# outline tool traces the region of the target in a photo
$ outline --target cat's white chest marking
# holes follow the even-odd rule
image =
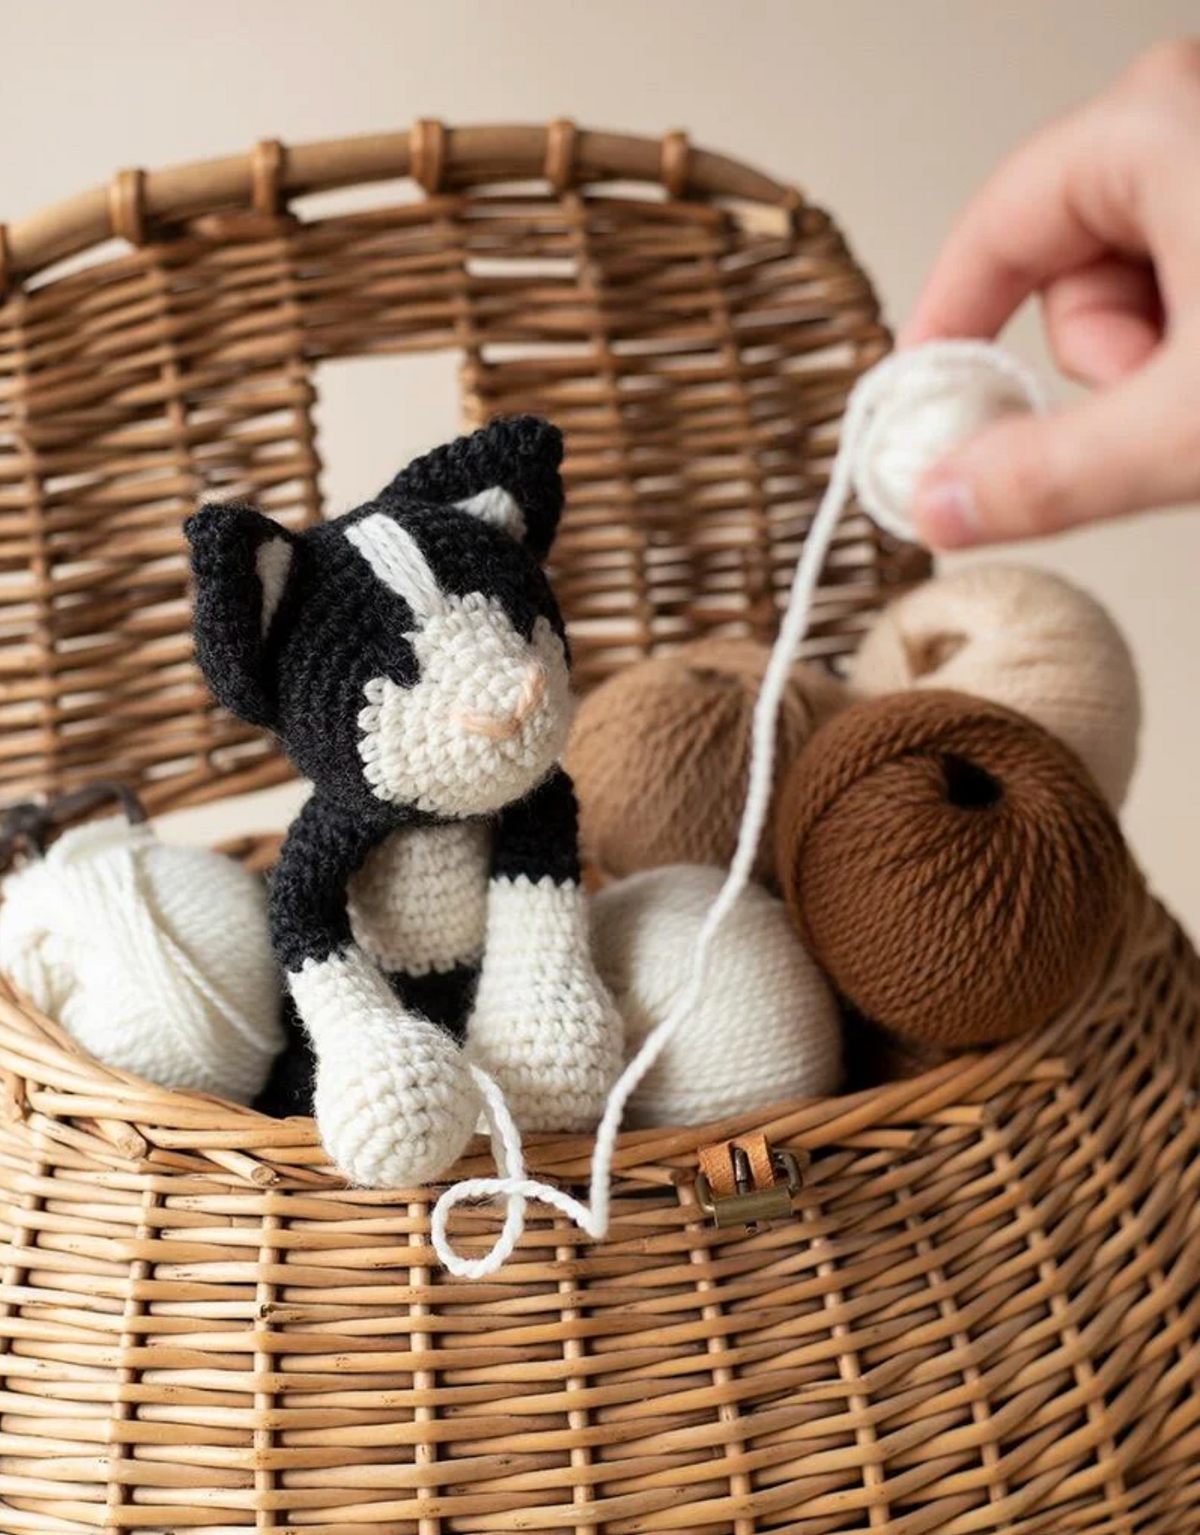
[[[479,963],[486,937],[487,897],[492,834],[486,822],[472,821],[446,825],[400,829],[375,848],[349,883],[349,913],[354,940],[385,970],[419,976]]]

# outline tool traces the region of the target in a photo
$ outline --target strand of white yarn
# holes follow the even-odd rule
[[[617,1137],[628,1099],[703,996],[714,939],[750,880],[773,788],[776,723],[794,658],[805,634],[815,589],[836,529],[852,493],[878,526],[899,537],[912,540],[911,503],[917,481],[944,453],[1002,415],[1045,408],[1040,385],[1024,365],[991,343],[946,340],[891,354],[860,378],[848,399],[839,449],[827,487],[807,535],[786,610],[755,707],[749,780],[737,847],[726,878],[702,924],[693,949],[689,982],[666,1018],[648,1036],[611,1091],[596,1136],[587,1203],[526,1173],[520,1136],[497,1083],[475,1067],[474,1076],[485,1103],[498,1177],[464,1179],[443,1192],[432,1213],[431,1240],[440,1261],[455,1276],[480,1279],[497,1271],[512,1254],[524,1229],[526,1202],[531,1199],[559,1210],[595,1241],[604,1237],[609,1225],[611,1178]],[[449,1240],[448,1218],[460,1203],[503,1198],[507,1204],[505,1225],[491,1249],[477,1259],[460,1255]]]

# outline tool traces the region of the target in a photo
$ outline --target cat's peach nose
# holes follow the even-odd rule
[[[539,660],[528,665],[523,674],[516,701],[512,709],[504,715],[473,711],[462,711],[457,716],[458,723],[469,733],[482,735],[499,742],[510,739],[516,735],[524,724],[546,702],[547,678],[545,667]]]

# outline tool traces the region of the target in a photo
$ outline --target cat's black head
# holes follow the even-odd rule
[[[533,789],[558,761],[570,723],[569,663],[561,616],[540,565],[552,543],[562,508],[561,435],[544,420],[525,417],[500,420],[411,464],[377,499],[329,523],[294,534],[249,506],[207,505],[185,525],[192,549],[197,657],[216,698],[241,718],[273,729],[301,772],[344,803],[364,808],[411,807],[438,817],[490,814]]]

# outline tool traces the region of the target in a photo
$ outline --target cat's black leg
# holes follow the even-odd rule
[[[275,1060],[267,1080],[252,1106],[259,1111],[279,1118],[312,1115],[316,1062],[310,1038],[300,1019],[290,994],[285,994],[282,1017],[285,1041],[283,1048]]]
[[[253,1107],[278,1118],[312,1114],[316,1059],[310,1037],[302,1023],[290,995],[285,995],[283,1009],[284,1045]],[[394,973],[388,979],[394,993],[407,1010],[428,1018],[461,1044],[465,1037],[467,1021],[478,984],[478,967],[462,966],[447,972],[434,972],[418,978]]]
[[[312,1104],[325,1148],[343,1173],[355,1183],[372,1187],[416,1187],[439,1175],[460,1153],[475,1128],[481,1104],[461,1049],[448,1033],[402,1003],[378,965],[354,942],[348,903],[348,881],[380,839],[380,832],[315,797],[306,805],[288,837],[274,881],[271,904],[273,932],[295,1006],[312,1043],[316,1064]],[[298,1061],[287,1091],[304,1091]]]
[[[415,977],[402,974],[393,974],[389,977],[394,991],[407,1008],[431,1020],[461,1044],[466,1034],[466,1027],[478,984],[479,971],[477,966],[463,965],[448,971],[438,971]]]

